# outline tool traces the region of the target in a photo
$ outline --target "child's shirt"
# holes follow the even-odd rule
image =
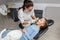
[[[32,40],[39,31],[40,28],[36,27],[38,26],[34,24],[32,25],[27,28],[26,27],[26,32],[22,34],[22,36],[18,39],[23,40]],[[12,34],[10,32],[14,30],[7,30],[2,33],[2,38],[6,37],[8,34],[8,33]],[[21,31],[21,30],[20,29],[20,31]],[[19,32],[18,31],[18,33],[19,33]],[[20,35],[21,35],[21,34],[20,33]],[[15,36],[15,35],[14,34],[14,36]]]
[[[38,26],[34,24],[34,25],[29,26],[31,27],[26,28],[26,33],[23,33],[23,34],[20,40],[32,40],[36,35],[39,31],[40,28],[36,27]]]

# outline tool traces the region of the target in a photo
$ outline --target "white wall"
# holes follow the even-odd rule
[[[60,0],[32,0],[33,2],[38,3],[59,3],[60,5]],[[9,4],[7,3],[12,2],[12,3],[15,2],[20,2],[21,3],[25,0],[0,0],[0,3],[4,3]]]
[[[60,0],[34,0],[35,3],[59,3],[60,5]]]

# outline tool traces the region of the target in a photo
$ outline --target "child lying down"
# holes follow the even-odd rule
[[[24,31],[20,30],[9,30],[5,29],[1,31],[0,35],[0,39],[3,40],[32,40],[38,32],[39,32],[40,28],[44,28],[47,27],[47,22],[46,18],[42,18],[38,20],[37,20],[35,24],[33,24],[26,28],[24,28]]]

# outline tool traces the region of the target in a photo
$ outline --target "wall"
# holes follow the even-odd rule
[[[60,3],[60,0],[34,0],[35,3]]]

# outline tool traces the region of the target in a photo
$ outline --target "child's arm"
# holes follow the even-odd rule
[[[23,30],[22,28],[22,32],[25,33],[26,31],[25,27]]]

